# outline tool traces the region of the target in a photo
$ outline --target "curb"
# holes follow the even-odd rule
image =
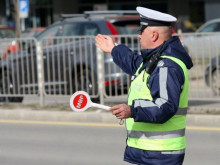
[[[35,110],[25,110],[17,109],[13,110],[7,109],[5,109],[0,111],[0,119],[3,120],[14,120],[43,121],[47,121],[68,122],[78,122],[99,123],[111,123],[118,124],[119,120],[109,113],[107,112],[102,112],[98,110],[91,112],[85,112],[81,113],[64,111],[57,111]],[[188,114],[187,117],[187,122],[186,122],[188,126],[203,126],[220,127],[220,115],[206,114]]]
[[[56,111],[36,110],[25,110],[17,109],[13,110],[7,109],[5,109],[0,111],[0,119],[3,120],[22,120],[41,121],[46,121],[75,122],[89,122],[108,123],[118,123],[118,121],[114,116],[107,112],[103,113],[99,112],[98,110],[93,112],[78,112],[60,111]]]

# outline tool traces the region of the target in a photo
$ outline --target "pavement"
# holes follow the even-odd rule
[[[7,106],[0,106],[0,120],[13,120],[30,121],[34,121],[57,122],[76,122],[99,123],[105,123],[118,124],[119,120],[114,117],[110,112],[99,110],[101,109],[94,109],[91,111],[79,112],[75,112],[66,110],[62,111],[53,107],[53,110],[32,108],[26,108],[21,106],[17,106],[17,108],[7,108]],[[209,108],[205,106],[199,106],[201,107],[196,106],[198,107],[190,107],[188,111],[187,120],[187,126],[201,126],[216,127],[220,127],[220,107],[217,107],[213,108],[213,107]]]

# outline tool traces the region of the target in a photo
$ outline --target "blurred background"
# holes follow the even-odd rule
[[[220,161],[220,145],[219,141],[220,135],[220,31],[220,0],[129,0],[123,1],[111,0],[0,0],[0,165],[7,165],[63,164],[84,165],[106,165],[110,164],[123,165],[123,153],[125,145],[126,133],[123,127],[118,125],[118,121],[110,113],[92,108],[87,112],[81,113],[72,112],[69,105],[70,96],[76,91],[81,90],[88,92],[91,97],[92,101],[110,106],[120,103],[126,103],[131,78],[115,65],[110,55],[102,52],[96,48],[94,37],[99,33],[110,35],[116,43],[127,45],[133,51],[140,53],[140,48],[137,29],[139,25],[139,16],[135,10],[138,5],[174,15],[178,20],[172,27],[173,36],[179,37],[183,46],[192,58],[194,66],[189,72],[189,108],[187,118],[187,152],[185,164],[190,165],[218,165]]]
[[[22,102],[26,96],[40,96],[41,104],[46,101],[45,96],[68,97],[72,93],[78,90],[84,90],[88,92],[95,101],[113,100],[118,100],[118,96],[125,99],[129,88],[130,78],[114,64],[111,57],[107,54],[101,55],[96,48],[94,44],[94,36],[100,33],[114,36],[115,43],[116,42],[128,45],[133,51],[140,52],[137,35],[137,29],[139,25],[139,16],[135,10],[137,6],[142,6],[168,13],[173,15],[179,19],[173,26],[173,35],[179,37],[184,47],[194,61],[194,67],[190,72],[191,87],[190,100],[219,100],[219,75],[220,69],[219,48],[220,14],[220,1],[216,0],[189,0],[185,1],[167,0],[161,0],[135,1],[131,0],[125,1],[108,0],[104,1],[96,0],[80,0],[76,1],[62,0],[2,0],[0,3],[0,17],[1,59],[0,90],[2,97],[0,97],[1,102]],[[100,63],[101,73],[97,68]],[[101,81],[99,77],[105,77]]]
[[[196,30],[199,26],[205,22],[218,17],[220,13],[218,9],[220,6],[220,2],[217,0],[188,0],[184,1],[168,0],[150,0],[146,1],[142,0],[135,1],[131,0],[124,1],[110,0],[112,1],[106,0],[101,1],[99,0],[77,0],[73,1],[65,0],[54,0],[56,1],[48,0],[1,0],[0,4],[1,8],[0,13],[0,24],[3,25],[11,26],[15,28],[18,21],[24,19],[22,22],[22,31],[32,28],[42,27],[46,27],[59,19],[61,14],[79,13],[83,13],[84,11],[99,10],[135,10],[136,6],[140,5],[154,9],[172,14],[177,17],[181,21],[183,21],[185,26],[183,31],[191,31]],[[23,4],[24,6],[18,5]],[[17,15],[20,14],[20,17]]]

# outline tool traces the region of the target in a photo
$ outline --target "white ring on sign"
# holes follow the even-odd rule
[[[83,91],[78,91],[76,92],[71,96],[70,101],[70,107],[71,107],[73,111],[82,112],[86,110],[87,108],[91,107],[91,101],[89,96],[88,93],[87,93]],[[80,106],[83,104],[83,107]],[[84,99],[86,98],[87,100]]]

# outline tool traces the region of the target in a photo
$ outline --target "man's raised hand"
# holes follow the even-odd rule
[[[111,37],[110,37],[106,35],[99,34],[95,37],[96,45],[96,46],[102,50],[107,53],[111,53],[112,50],[115,45]]]

